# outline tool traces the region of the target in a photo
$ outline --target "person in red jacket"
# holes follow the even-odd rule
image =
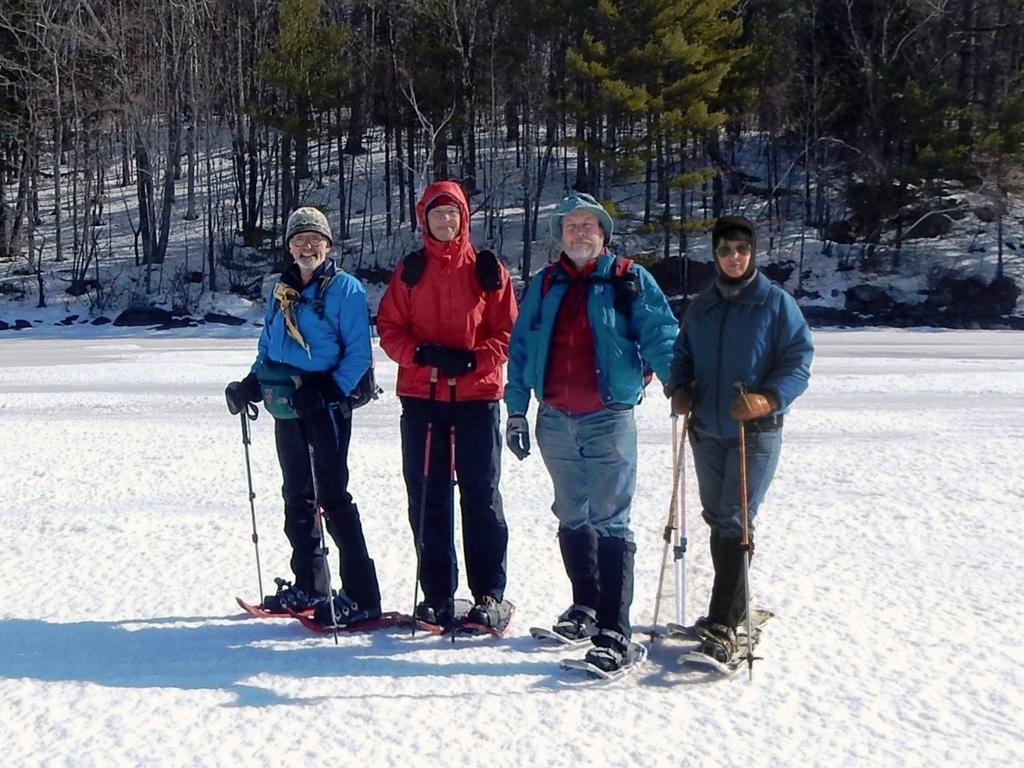
[[[423,236],[423,249],[407,255],[394,271],[378,309],[377,326],[382,349],[398,364],[397,392],[402,403],[401,434],[409,518],[419,558],[419,577],[424,599],[416,607],[417,619],[445,626],[452,624],[458,569],[454,538],[454,495],[452,481],[456,476],[460,495],[465,566],[474,604],[466,620],[494,627],[504,627],[512,611],[505,599],[507,532],[499,486],[502,441],[499,403],[504,391],[503,369],[517,306],[508,273],[492,253],[475,251],[470,240],[470,215],[466,199],[458,182],[443,181],[430,184],[417,204],[417,214]]]

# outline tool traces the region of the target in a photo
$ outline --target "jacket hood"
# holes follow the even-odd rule
[[[432,183],[427,187],[417,204],[416,209],[418,221],[421,229],[423,241],[428,253],[443,253],[454,254],[459,252],[470,243],[470,214],[468,204],[461,186],[458,182],[445,180]],[[450,198],[455,201],[460,210],[460,228],[459,233],[452,241],[445,243],[437,240],[430,235],[426,219],[426,212],[433,202],[442,196]]]

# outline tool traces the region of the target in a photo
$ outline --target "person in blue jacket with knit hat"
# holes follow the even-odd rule
[[[612,218],[591,195],[575,192],[564,199],[550,222],[552,235],[561,245],[560,258],[532,277],[511,336],[505,400],[508,412],[506,443],[520,460],[530,453],[530,434],[526,417],[532,392],[539,402],[535,436],[555,491],[552,509],[559,521],[558,538],[563,561],[572,586],[572,605],[559,617],[552,630],[571,640],[591,639],[586,661],[610,672],[633,663],[640,648],[631,641],[630,608],[633,596],[633,572],[636,547],[630,525],[630,510],[635,488],[637,461],[637,437],[633,409],[644,393],[645,361],[665,383],[679,325],[655,279],[642,266],[617,256],[607,248],[614,229]]]
[[[688,307],[675,345],[668,385],[674,413],[689,418],[689,434],[704,520],[710,527],[710,548],[715,573],[707,616],[698,620],[697,629],[704,639],[700,651],[726,663],[736,650],[736,629],[747,611],[742,559],[753,553],[754,518],[773,477],[779,459],[784,417],[797,397],[807,389],[813,355],[811,332],[795,300],[761,273],[755,266],[756,238],[753,223],[741,216],[722,216],[712,227],[712,241],[717,277]],[[749,548],[743,546],[740,482],[739,421],[745,424]]]
[[[367,303],[364,287],[327,257],[334,241],[326,216],[314,207],[299,207],[287,219],[286,245],[293,262],[282,274],[269,300],[256,360],[244,380],[227,385],[228,410],[237,415],[252,402],[263,401],[275,420],[276,448],[283,476],[284,530],[292,548],[291,565],[295,582],[279,581],[278,593],[263,598],[262,607],[273,612],[303,611],[314,607],[317,622],[350,624],[379,617],[381,600],[374,562],[368,554],[358,509],[347,489],[349,476],[347,462],[351,430],[351,410],[348,399],[372,364]],[[327,599],[331,592],[315,505],[318,500],[325,514],[327,530],[339,550],[342,590],[334,599],[334,611]]]

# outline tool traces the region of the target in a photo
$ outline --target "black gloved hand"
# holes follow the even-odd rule
[[[442,358],[446,348],[442,345],[434,343],[426,343],[418,346],[415,350],[413,360],[416,364],[434,367],[438,367]]]
[[[230,382],[225,389],[225,396],[229,412],[234,416],[245,410],[250,402],[261,402],[263,398],[259,381],[255,373],[250,372],[243,380]]]
[[[528,422],[523,414],[509,414],[506,429],[506,444],[516,457],[520,460],[525,459],[530,453],[531,447]]]
[[[476,361],[475,354],[469,350],[457,349],[434,343],[429,343],[418,346],[414,355],[414,363],[436,367],[443,373],[446,378],[451,378],[471,372],[476,369]]]
[[[313,418],[327,410],[334,403],[345,399],[331,377],[308,380],[291,395],[291,407],[301,419],[308,419]]]

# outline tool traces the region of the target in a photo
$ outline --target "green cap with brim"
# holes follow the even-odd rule
[[[600,223],[604,232],[606,244],[611,240],[614,229],[613,219],[594,197],[586,193],[574,192],[562,200],[557,210],[550,220],[550,229],[552,237],[557,241],[562,241],[562,219],[567,215],[575,211],[585,211],[594,215]]]

